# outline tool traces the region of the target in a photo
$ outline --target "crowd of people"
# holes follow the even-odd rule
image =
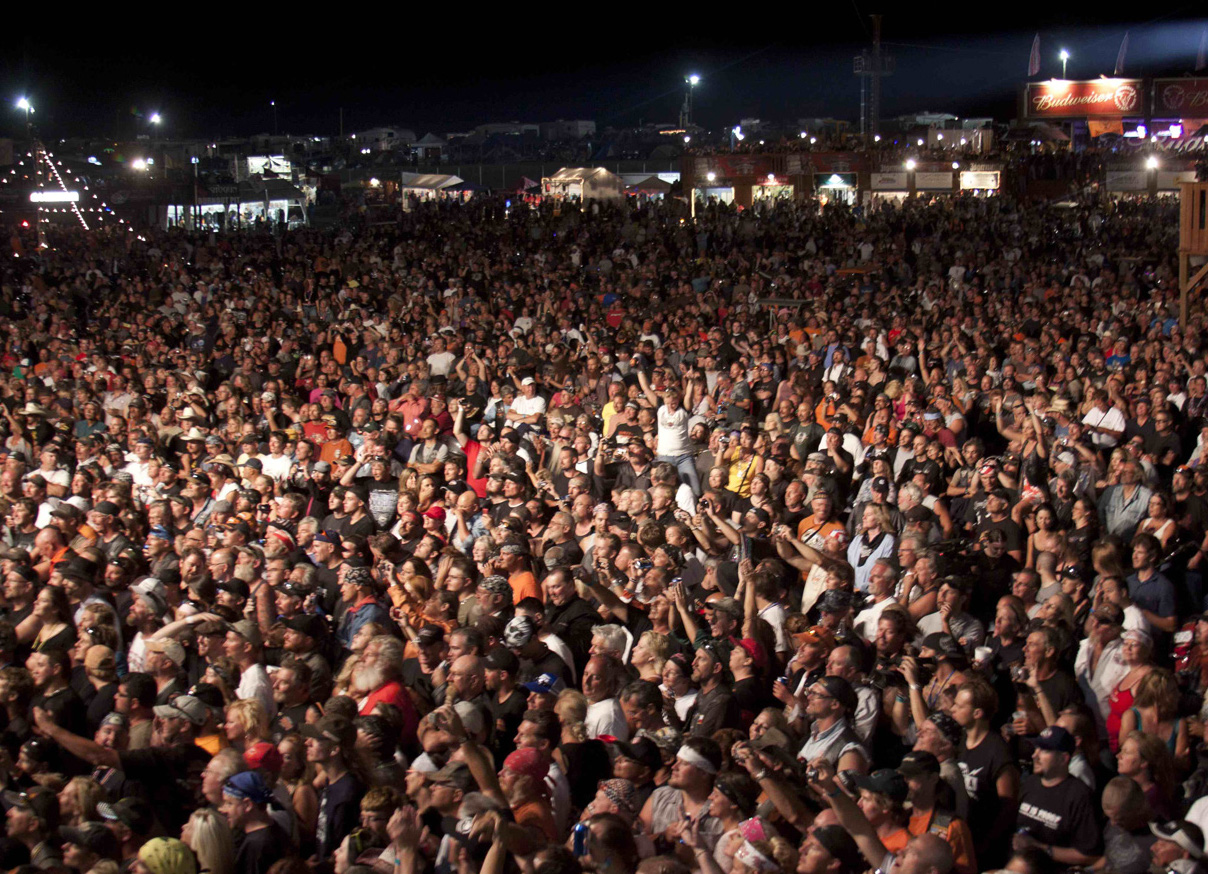
[[[1208,627],[1202,566],[1208,553],[1208,361],[1201,299],[1177,321],[1176,206],[1153,200],[1028,204],[1003,196],[853,207],[784,201],[755,214],[712,203],[689,224],[676,204],[551,204],[513,210],[494,198],[419,206],[386,226],[270,234],[48,230],[48,247],[5,262],[0,295],[0,573],[0,766],[6,822],[0,868],[148,874],[499,874],[503,872],[901,874],[1199,871],[1205,855],[1203,692],[1208,683]]]

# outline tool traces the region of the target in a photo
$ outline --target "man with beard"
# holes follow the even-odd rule
[[[288,733],[298,730],[300,726],[321,716],[321,711],[313,702],[311,693],[312,673],[308,665],[299,659],[290,657],[271,676],[273,695],[278,711],[272,725],[272,740],[277,743]]]
[[[303,613],[282,621],[285,628],[283,640],[283,649],[294,660],[305,664],[308,668],[310,701],[325,701],[330,695],[332,684],[332,673],[328,662],[319,652],[320,646],[327,636],[326,624],[323,618],[314,614]]]
[[[406,746],[414,742],[418,721],[418,714],[409,694],[402,683],[403,643],[390,635],[379,635],[370,640],[352,673],[350,693],[361,702],[359,710],[360,715],[371,715],[379,703],[391,704],[398,708],[402,715],[401,741]]]

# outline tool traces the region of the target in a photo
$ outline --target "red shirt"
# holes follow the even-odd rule
[[[404,744],[409,744],[414,742],[418,725],[418,715],[411,699],[405,688],[398,681],[390,681],[373,692],[365,699],[359,710],[359,715],[370,715],[377,705],[382,702],[398,706],[403,716],[402,740]]]

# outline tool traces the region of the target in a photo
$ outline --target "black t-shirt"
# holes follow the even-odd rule
[[[1064,848],[1073,848],[1088,856],[1100,855],[1102,851],[1102,832],[1096,819],[1091,791],[1080,779],[1070,776],[1053,786],[1045,786],[1039,775],[1031,774],[1022,780],[1017,825],[1043,844]]]
[[[505,701],[499,702],[495,693],[487,695],[484,703],[492,721],[494,759],[500,762],[515,749],[514,739],[527,709],[527,693],[523,688],[517,688]]]
[[[534,681],[543,674],[548,673],[555,677],[560,677],[567,686],[573,685],[571,671],[563,659],[547,647],[545,653],[533,661],[522,657],[518,681],[522,684]]]
[[[320,795],[320,805],[316,829],[317,853],[320,859],[330,858],[343,840],[359,823],[359,803],[366,790],[351,773],[345,773],[340,779],[326,786]]]
[[[995,834],[995,826],[1003,807],[997,792],[997,780],[1006,768],[1014,765],[1014,760],[1007,745],[999,735],[990,733],[973,749],[962,746],[958,758],[970,804],[968,824],[972,833],[988,840],[992,837],[1001,842],[1006,840],[1009,834]],[[979,844],[978,852],[980,860],[983,851]],[[1005,845],[997,848],[1001,854],[1005,850]],[[999,825],[1000,832],[1005,828]]]
[[[1083,696],[1074,678],[1064,671],[1058,670],[1053,676],[1039,682],[1054,711],[1059,713],[1068,706],[1084,702]]]
[[[398,498],[398,480],[392,477],[382,482],[371,478],[364,481],[368,488],[368,503],[367,510],[376,523],[379,530],[386,530],[391,526],[395,518]]]
[[[235,859],[234,874],[265,874],[275,862],[289,855],[293,849],[291,839],[274,820],[266,827],[239,835]]]

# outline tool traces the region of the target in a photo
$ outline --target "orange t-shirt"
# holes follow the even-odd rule
[[[515,821],[522,826],[535,829],[543,833],[547,839],[552,842],[558,839],[557,829],[550,805],[546,802],[534,800],[513,809]]]
[[[959,874],[975,874],[978,870],[975,858],[975,851],[971,832],[965,821],[953,816],[945,828],[937,824],[932,827],[935,811],[925,811],[911,816],[908,827],[910,835],[917,836],[929,831],[945,839],[952,848],[954,860],[954,870]]]
[[[523,598],[532,597],[544,602],[543,592],[537,583],[535,576],[530,571],[518,571],[509,576],[509,583],[513,591],[513,603],[518,604]]]

